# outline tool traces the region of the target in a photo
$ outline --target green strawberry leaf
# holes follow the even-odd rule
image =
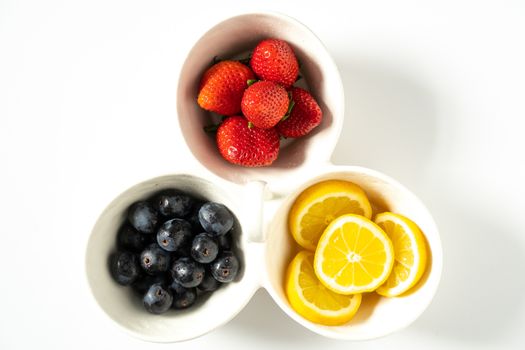
[[[284,121],[290,117],[292,111],[294,106],[295,106],[295,103],[291,98],[288,109],[286,113],[282,119],[280,120],[283,121]]]
[[[204,126],[203,129],[205,132],[210,134],[215,133],[217,132],[219,125],[220,124],[211,124],[213,125]]]
[[[248,127],[249,129],[253,129],[254,125],[250,120],[248,123]]]
[[[243,64],[249,66],[249,63],[251,59],[251,52],[246,58],[240,59],[238,61]]]
[[[212,61],[212,65],[214,65],[224,60],[222,59],[218,56],[217,55],[213,57]]]
[[[250,86],[257,82],[259,80],[255,79],[250,79],[248,80],[247,81],[247,85]]]

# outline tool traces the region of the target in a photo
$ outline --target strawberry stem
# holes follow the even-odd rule
[[[292,100],[290,100],[289,106],[287,111],[283,118],[280,120],[283,121],[289,118],[291,114],[292,110],[295,105],[295,102]]]
[[[206,133],[216,133],[218,129],[219,125],[220,124],[211,124],[213,125],[204,126],[203,129]]]
[[[247,85],[250,86],[252,85],[258,81],[257,79],[248,79],[247,81]]]
[[[250,120],[248,123],[248,127],[249,129],[253,129],[254,125]]]
[[[224,60],[222,59],[218,56],[217,55],[213,57],[212,61],[212,65],[214,65]]]
[[[245,65],[249,66],[249,65],[251,58],[251,54],[249,54],[248,57],[241,59],[237,60],[241,63]]]

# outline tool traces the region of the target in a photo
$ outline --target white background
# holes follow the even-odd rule
[[[0,1],[0,349],[34,348],[119,349],[158,348],[255,348],[346,349],[397,348],[402,349],[517,348],[525,342],[525,189],[524,129],[525,107],[525,4],[521,1],[346,1],[281,1],[166,1]],[[175,97],[179,70],[189,47],[206,28],[232,14],[259,9],[280,11],[293,16],[311,28],[327,46],[342,74],[347,102],[345,127],[333,158],[334,163],[361,165],[383,171],[407,185],[428,205],[440,228],[444,249],[444,274],[436,299],[419,320],[402,332],[374,341],[351,343],[330,340],[306,331],[285,316],[264,291],[259,291],[248,306],[229,324],[194,341],[173,345],[156,345],[131,338],[111,323],[92,301],[84,277],[84,248],[91,228],[103,207],[119,192],[143,179],[189,167],[192,161],[177,129]]]

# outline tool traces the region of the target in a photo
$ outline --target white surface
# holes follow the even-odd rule
[[[525,207],[523,136],[525,63],[525,5],[519,1],[464,2],[442,0],[424,4],[420,1],[351,1],[343,9],[339,2],[264,2],[265,9],[278,10],[298,18],[321,38],[341,71],[346,95],[346,125],[333,158],[336,163],[362,165],[385,172],[412,189],[429,207],[439,226],[444,249],[444,274],[436,299],[422,317],[408,329],[377,341],[351,343],[328,340],[301,328],[280,311],[267,294],[259,292],[243,312],[223,328],[193,341],[164,347],[193,348],[208,346],[311,349],[329,346],[335,349],[362,349],[383,347],[408,349],[519,348],[525,341],[525,258],[525,230],[521,221]],[[0,301],[0,348],[151,348],[159,346],[139,341],[118,330],[95,305],[87,289],[83,269],[86,239],[101,209],[120,192],[138,181],[193,164],[177,130],[175,97],[178,73],[186,52],[207,23],[241,11],[260,10],[261,1],[239,5],[237,1],[225,1],[222,7],[205,6],[213,1],[193,2],[183,7],[174,1],[60,1],[4,1],[0,2],[0,234],[2,253]]]

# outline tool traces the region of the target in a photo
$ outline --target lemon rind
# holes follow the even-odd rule
[[[288,299],[292,307],[299,315],[312,322],[330,326],[342,325],[348,323],[354,316],[357,312],[360,306],[362,298],[361,294],[356,294],[352,296],[349,306],[336,310],[331,310],[321,309],[306,299],[300,291],[299,282],[299,276],[301,263],[306,260],[308,255],[313,256],[313,253],[308,251],[300,251],[297,255],[291,262],[287,273],[286,290]]]
[[[386,297],[394,297],[399,296],[411,289],[421,278],[426,268],[426,264],[425,239],[423,233],[415,223],[409,219],[401,215],[389,212],[385,212],[377,215],[374,221],[377,224],[389,220],[403,227],[403,228],[409,237],[411,245],[417,249],[413,249],[414,255],[414,262],[411,267],[422,265],[424,266],[417,268],[410,268],[409,277],[402,283],[392,288],[388,288],[382,285],[375,291],[379,294]]]
[[[307,188],[297,197],[290,210],[289,217],[289,229],[297,243],[302,247],[311,251],[315,251],[316,245],[307,240],[303,239],[301,233],[301,219],[312,206],[325,200],[331,197],[345,197],[358,202],[363,210],[363,215],[370,219],[372,215],[372,207],[363,189],[358,185],[352,182],[343,180],[326,180],[315,184]],[[327,191],[322,195],[318,194]]]
[[[348,295],[374,291],[387,280],[392,270],[394,263],[394,256],[393,245],[389,238],[379,226],[367,218],[360,215],[352,214],[346,214],[336,219],[330,223],[323,233],[319,241],[316,251],[314,261],[314,270],[321,283],[331,290],[339,294]],[[372,282],[365,286],[355,286],[343,287],[336,283],[333,278],[323,273],[322,266],[322,261],[319,257],[330,241],[324,236],[327,236],[335,231],[334,226],[339,227],[348,222],[350,222],[367,225],[369,230],[382,242],[387,252],[387,259],[385,262],[386,268],[380,276],[372,280]]]

